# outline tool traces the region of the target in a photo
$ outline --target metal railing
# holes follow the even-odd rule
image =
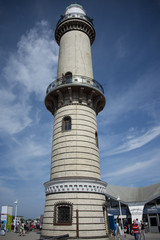
[[[95,80],[94,79],[83,76],[78,75],[75,75],[71,76],[65,76],[56,80],[53,81],[48,87],[46,91],[46,95],[50,93],[53,90],[62,85],[70,84],[79,85],[86,85],[91,86],[97,89],[103,93],[104,93],[104,90],[100,83],[99,83]]]
[[[93,24],[92,20],[93,22],[93,20],[87,16],[79,13],[74,12],[76,13],[65,14],[67,15],[62,15],[56,26],[57,26],[64,21],[70,18],[79,18],[89,22],[92,26]]]

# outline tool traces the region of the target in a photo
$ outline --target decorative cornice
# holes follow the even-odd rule
[[[95,32],[94,28],[89,22],[84,20],[80,18],[70,18],[58,25],[55,31],[55,38],[58,44],[60,44],[60,40],[63,35],[67,32],[69,31],[76,30],[81,31],[87,34],[90,40],[91,44],[94,42],[95,36]]]
[[[70,104],[83,104],[95,110],[96,114],[97,114],[101,111],[102,111],[105,105],[105,99],[103,87],[95,80],[84,76],[76,75],[74,75],[70,77],[63,77],[56,80],[51,83],[48,87],[46,92],[45,103],[46,106],[49,111],[54,115],[55,111],[59,108]],[[68,98],[69,96],[69,100],[68,102]],[[77,99],[78,97],[78,101],[77,103]]]
[[[87,180],[57,180],[55,181],[54,180],[44,183],[46,195],[56,193],[74,192],[82,192],[97,193],[104,194],[105,196],[106,191],[107,183],[101,181]]]

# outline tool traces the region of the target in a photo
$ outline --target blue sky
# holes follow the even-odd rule
[[[139,187],[145,186],[160,182],[160,47],[160,0],[112,0],[90,1],[80,0],[76,1],[83,6],[89,16],[94,19],[94,24],[96,32],[96,38],[92,48],[92,52],[94,79],[103,85],[106,98],[106,108],[97,116],[100,153],[101,174],[102,180],[112,185]],[[34,218],[43,214],[45,199],[43,183],[50,179],[51,149],[53,122],[53,117],[46,109],[44,105],[45,92],[48,85],[56,79],[58,54],[58,47],[54,39],[54,32],[56,24],[66,7],[73,2],[69,0],[22,0],[0,0],[0,126],[0,205],[13,205],[14,200],[18,200],[18,214],[28,218]]]

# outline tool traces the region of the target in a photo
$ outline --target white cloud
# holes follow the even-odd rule
[[[14,84],[12,85],[19,84],[24,85],[25,89],[28,93],[34,92],[42,100],[44,97],[45,91],[47,87],[52,81],[56,79],[56,72],[58,56],[58,48],[57,44],[53,39],[52,32],[49,28],[48,23],[44,21],[40,21],[42,22],[36,24],[34,28],[29,31],[26,35],[23,35],[21,39],[17,45],[17,52],[11,55],[9,59],[8,64],[4,70],[5,75],[8,82]]]
[[[16,98],[16,95],[13,94],[10,89],[0,89],[0,109],[1,113],[0,122],[0,132],[3,133],[12,134],[10,135],[17,133],[21,131],[32,123],[32,119],[29,117],[29,113],[31,109],[31,106],[27,105],[22,101],[23,102],[15,102]]]
[[[117,53],[117,58],[120,59],[125,57],[127,53],[127,45],[126,34],[121,36],[120,35],[119,40],[118,38],[115,44],[115,48]]]
[[[4,200],[6,195],[10,197],[13,197],[15,193],[15,190],[11,187],[7,186],[7,185],[6,181],[4,181],[0,179],[0,186],[1,198],[1,202],[3,202],[3,198],[4,198]]]
[[[146,171],[146,168],[149,168],[154,163],[156,163],[154,162],[158,160],[157,159],[155,160],[156,159],[152,159],[144,162],[140,161],[142,162],[134,162],[129,166],[123,167],[125,166],[120,167],[119,165],[118,170],[116,170],[113,172],[112,172],[102,175],[102,177],[114,177],[118,178],[119,176],[124,175],[126,176],[132,173],[136,173],[142,170],[142,169]]]
[[[7,81],[8,86],[0,90],[0,109],[1,113],[0,124],[0,131],[12,135],[18,133],[22,131],[29,126],[34,122],[37,115],[38,110],[34,109],[35,113],[34,116],[31,116],[31,111],[35,106],[36,103],[31,103],[32,92],[37,96],[36,101],[43,101],[45,94],[46,89],[51,82],[56,79],[58,52],[58,47],[56,43],[53,39],[53,34],[49,27],[48,23],[46,21],[42,21],[36,24],[34,28],[30,29],[25,35],[23,35],[17,45],[17,51],[11,54],[9,58],[6,66],[3,70],[4,76]]]
[[[17,197],[20,201],[23,199],[25,206],[21,211],[23,212],[27,204],[35,201],[31,197],[35,192],[36,194],[35,206],[39,205],[36,203],[39,192],[42,192],[41,199],[44,195],[43,182],[48,180],[50,172],[50,160],[51,144],[49,148],[49,141],[47,136],[48,132],[50,133],[49,123],[42,120],[39,126],[39,114],[43,115],[43,100],[45,96],[45,92],[47,87],[52,81],[56,79],[58,51],[58,47],[53,38],[53,32],[51,31],[47,22],[42,21],[24,35],[22,37],[17,45],[17,50],[11,54],[6,65],[1,74],[0,105],[0,110],[1,114],[0,121],[1,145],[1,158],[4,162],[1,165],[0,190],[1,194],[1,203],[10,205]],[[19,205],[19,210],[22,205],[22,201]],[[32,215],[32,212],[26,213]],[[25,200],[22,198],[26,195]],[[40,105],[42,102],[42,109]]]
[[[160,126],[156,126],[149,130],[145,133],[144,134],[137,137],[132,136],[126,137],[126,142],[113,151],[110,155],[117,154],[130,151],[141,147],[150,142],[158,136],[160,135]]]
[[[122,80],[122,87],[118,85],[118,87],[115,86],[115,82],[113,81],[114,85],[107,89],[108,94],[106,97],[106,106],[103,111],[100,115],[99,123],[104,126],[120,123],[129,118],[132,113],[137,113],[137,123],[139,126],[139,121],[138,114],[142,115],[143,114],[147,117],[145,118],[155,121],[156,125],[159,121],[160,113],[159,106],[160,100],[160,96],[158,90],[160,87],[159,74],[160,76],[160,69],[159,65],[155,65],[155,66],[146,70],[146,72],[140,75],[135,79],[127,80],[131,82],[129,84]],[[133,76],[130,77],[133,78]],[[134,127],[136,126],[131,126]]]
[[[40,177],[44,176],[45,172],[45,168],[47,165],[49,170],[50,156],[50,147],[48,150],[48,144],[45,144],[43,141],[41,142],[38,141],[31,136],[29,137],[24,139],[18,142],[17,140],[17,143],[11,151],[12,158],[11,163],[12,166],[18,176],[23,179],[27,179],[31,177],[34,179],[38,177]]]

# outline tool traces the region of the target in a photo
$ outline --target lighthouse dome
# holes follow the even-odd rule
[[[86,13],[82,6],[78,4],[71,4],[71,5],[67,7],[65,11],[65,15],[70,14],[76,13],[86,15]]]

